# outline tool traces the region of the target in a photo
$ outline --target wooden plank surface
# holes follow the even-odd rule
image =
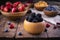
[[[1,15],[0,16],[0,37],[4,37],[3,33],[4,27],[6,21],[4,17]]]
[[[48,32],[46,33],[48,33],[48,37],[60,37],[60,28],[54,29],[53,28],[54,26],[52,24],[50,28],[48,28]]]
[[[15,36],[16,31],[17,23],[10,21],[7,20],[5,24],[4,29],[5,31],[7,28],[8,32],[4,32],[4,37],[8,37],[11,38]],[[14,28],[12,29],[9,28],[10,25],[8,25],[8,22],[12,22],[10,23],[14,25]]]

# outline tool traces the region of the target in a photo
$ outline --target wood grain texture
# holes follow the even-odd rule
[[[3,36],[4,33],[3,34],[4,27],[6,21],[4,17],[1,15],[0,16],[0,37],[4,37],[4,34]]]
[[[52,24],[50,28],[48,28],[48,32],[46,33],[48,33],[48,37],[60,37],[60,28],[54,29],[53,28],[54,26]]]
[[[17,23],[10,21],[12,25],[13,23],[14,27],[15,28],[11,29],[9,28],[10,24],[9,26],[7,22],[9,21],[7,20],[6,24],[5,22],[4,30],[8,29],[9,32],[4,32],[4,37],[11,38],[13,38],[15,35],[16,31]]]

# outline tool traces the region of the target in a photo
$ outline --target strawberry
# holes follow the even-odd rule
[[[4,5],[1,5],[1,10],[5,9],[4,8]]]
[[[24,11],[25,7],[24,5],[21,6],[17,9],[21,12],[22,11]]]
[[[10,5],[11,7],[12,3],[10,2],[6,2],[6,6],[9,6]]]
[[[20,4],[22,2],[15,2],[13,5],[13,7],[17,7],[19,3]]]
[[[14,25],[12,23],[9,28],[12,29],[14,28]]]
[[[6,7],[7,5],[8,9],[11,9],[12,7],[12,3],[10,2],[6,2]]]
[[[6,7],[4,7],[3,11],[8,12],[8,8]]]
[[[46,27],[49,28],[51,26],[48,24],[46,24]]]
[[[17,8],[12,8],[12,13],[16,12]]]

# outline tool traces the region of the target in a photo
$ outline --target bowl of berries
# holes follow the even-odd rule
[[[57,14],[58,13],[56,8],[52,6],[49,6],[45,8],[44,11],[45,15],[49,17],[55,17]]]
[[[26,31],[31,34],[35,34],[33,35],[38,34],[39,34],[43,32],[45,29],[45,21],[44,23],[42,16],[41,18],[41,14],[39,14],[31,13],[30,15],[26,16],[26,18],[24,22],[24,27],[25,31]]]
[[[29,8],[29,5],[31,4],[27,3],[23,4],[22,2],[16,2],[12,3],[10,2],[6,2],[6,4],[5,5],[1,5],[1,10],[0,10],[2,14],[3,15],[9,18],[15,19],[13,18],[15,18],[24,16],[27,12]]]

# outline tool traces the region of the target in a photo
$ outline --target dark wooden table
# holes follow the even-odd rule
[[[28,38],[26,37],[33,38],[31,37],[36,38],[36,37],[39,38],[47,38],[56,37],[60,37],[60,30],[58,29],[53,29],[54,25],[53,25],[49,23],[51,25],[50,29],[49,27],[47,32],[44,32],[39,35],[32,35],[28,33],[24,30],[23,25],[24,17],[19,21],[21,22],[18,22],[14,21],[16,22],[8,20],[7,18],[2,15],[0,15],[0,37],[13,38]],[[14,29],[10,29],[8,24],[7,23],[7,22],[11,22],[14,26]],[[47,2],[52,5],[53,3],[53,5],[57,5],[60,6],[60,2],[53,2],[55,3],[51,2]],[[10,31],[8,32],[4,32],[5,29],[8,29]],[[21,34],[23,35],[18,35],[19,32],[23,33]]]

